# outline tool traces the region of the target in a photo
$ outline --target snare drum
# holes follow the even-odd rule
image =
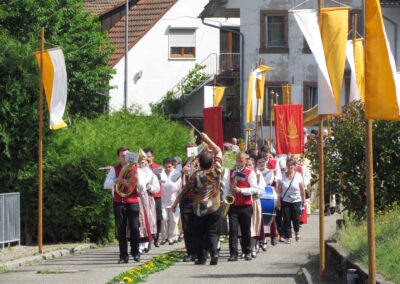
[[[277,195],[275,191],[272,186],[268,186],[264,189],[264,193],[260,196],[259,197],[261,203],[263,219],[264,225],[270,225],[274,219],[275,215],[276,217],[276,212],[275,208],[277,203]]]

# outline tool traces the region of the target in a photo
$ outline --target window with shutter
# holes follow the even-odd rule
[[[180,28],[169,28],[169,56],[171,59],[180,58],[196,58],[196,29]]]

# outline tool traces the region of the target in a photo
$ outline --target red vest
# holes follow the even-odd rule
[[[161,198],[162,192],[162,187],[160,182],[160,191],[152,195],[155,198]],[[153,170],[157,168],[161,167],[161,165],[154,163],[153,162],[150,166],[151,169]]]
[[[271,170],[275,170],[276,169],[277,161],[277,160],[271,158],[271,159],[268,160],[266,167]]]
[[[135,189],[132,194],[124,198],[120,197],[115,191],[113,201],[117,203],[138,203],[138,194],[137,189]],[[118,177],[122,168],[121,164],[116,165],[118,166],[114,166],[116,177]],[[131,186],[134,186],[137,182],[137,180],[136,179],[132,177],[131,180],[132,181]],[[136,166],[132,166],[131,171],[137,171],[137,167]],[[125,186],[124,191],[128,190]]]
[[[247,206],[252,205],[252,197],[251,195],[247,196],[244,196],[243,194],[237,193],[239,194],[235,194],[235,201],[234,205],[237,206]],[[250,186],[248,180],[249,175],[251,174],[252,170],[245,168],[242,172],[246,175],[246,179],[237,181],[237,187],[242,188],[249,188]],[[234,181],[234,170],[231,170],[231,185],[233,185]]]

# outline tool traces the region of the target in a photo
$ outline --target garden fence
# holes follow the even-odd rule
[[[0,195],[0,244],[3,249],[5,245],[14,242],[18,242],[20,245],[20,193],[4,193]]]

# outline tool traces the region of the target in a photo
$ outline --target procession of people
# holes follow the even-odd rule
[[[204,133],[199,134],[205,148],[196,156],[192,156],[184,163],[177,157],[168,157],[163,160],[162,166],[154,163],[154,151],[148,147],[138,153],[130,152],[127,147],[121,147],[116,151],[120,163],[110,168],[103,187],[112,191],[117,238],[119,245],[119,263],[129,262],[128,239],[130,243],[130,253],[134,261],[139,262],[141,254],[148,252],[152,246],[172,245],[183,238],[187,255],[183,261],[191,261],[198,265],[206,264],[208,257],[210,265],[218,265],[220,247],[220,235],[229,235],[229,256],[226,261],[237,261],[240,257],[250,262],[261,251],[265,251],[269,242],[274,246],[281,242],[289,245],[292,240],[292,226],[294,231],[295,241],[300,242],[300,226],[306,222],[306,216],[302,219],[306,205],[306,187],[309,183],[309,170],[297,159],[290,156],[275,158],[270,148],[266,145],[261,147],[260,151],[242,152],[235,148],[236,164],[231,170],[224,167],[222,150]],[[197,147],[194,143],[189,142],[184,148]]]

